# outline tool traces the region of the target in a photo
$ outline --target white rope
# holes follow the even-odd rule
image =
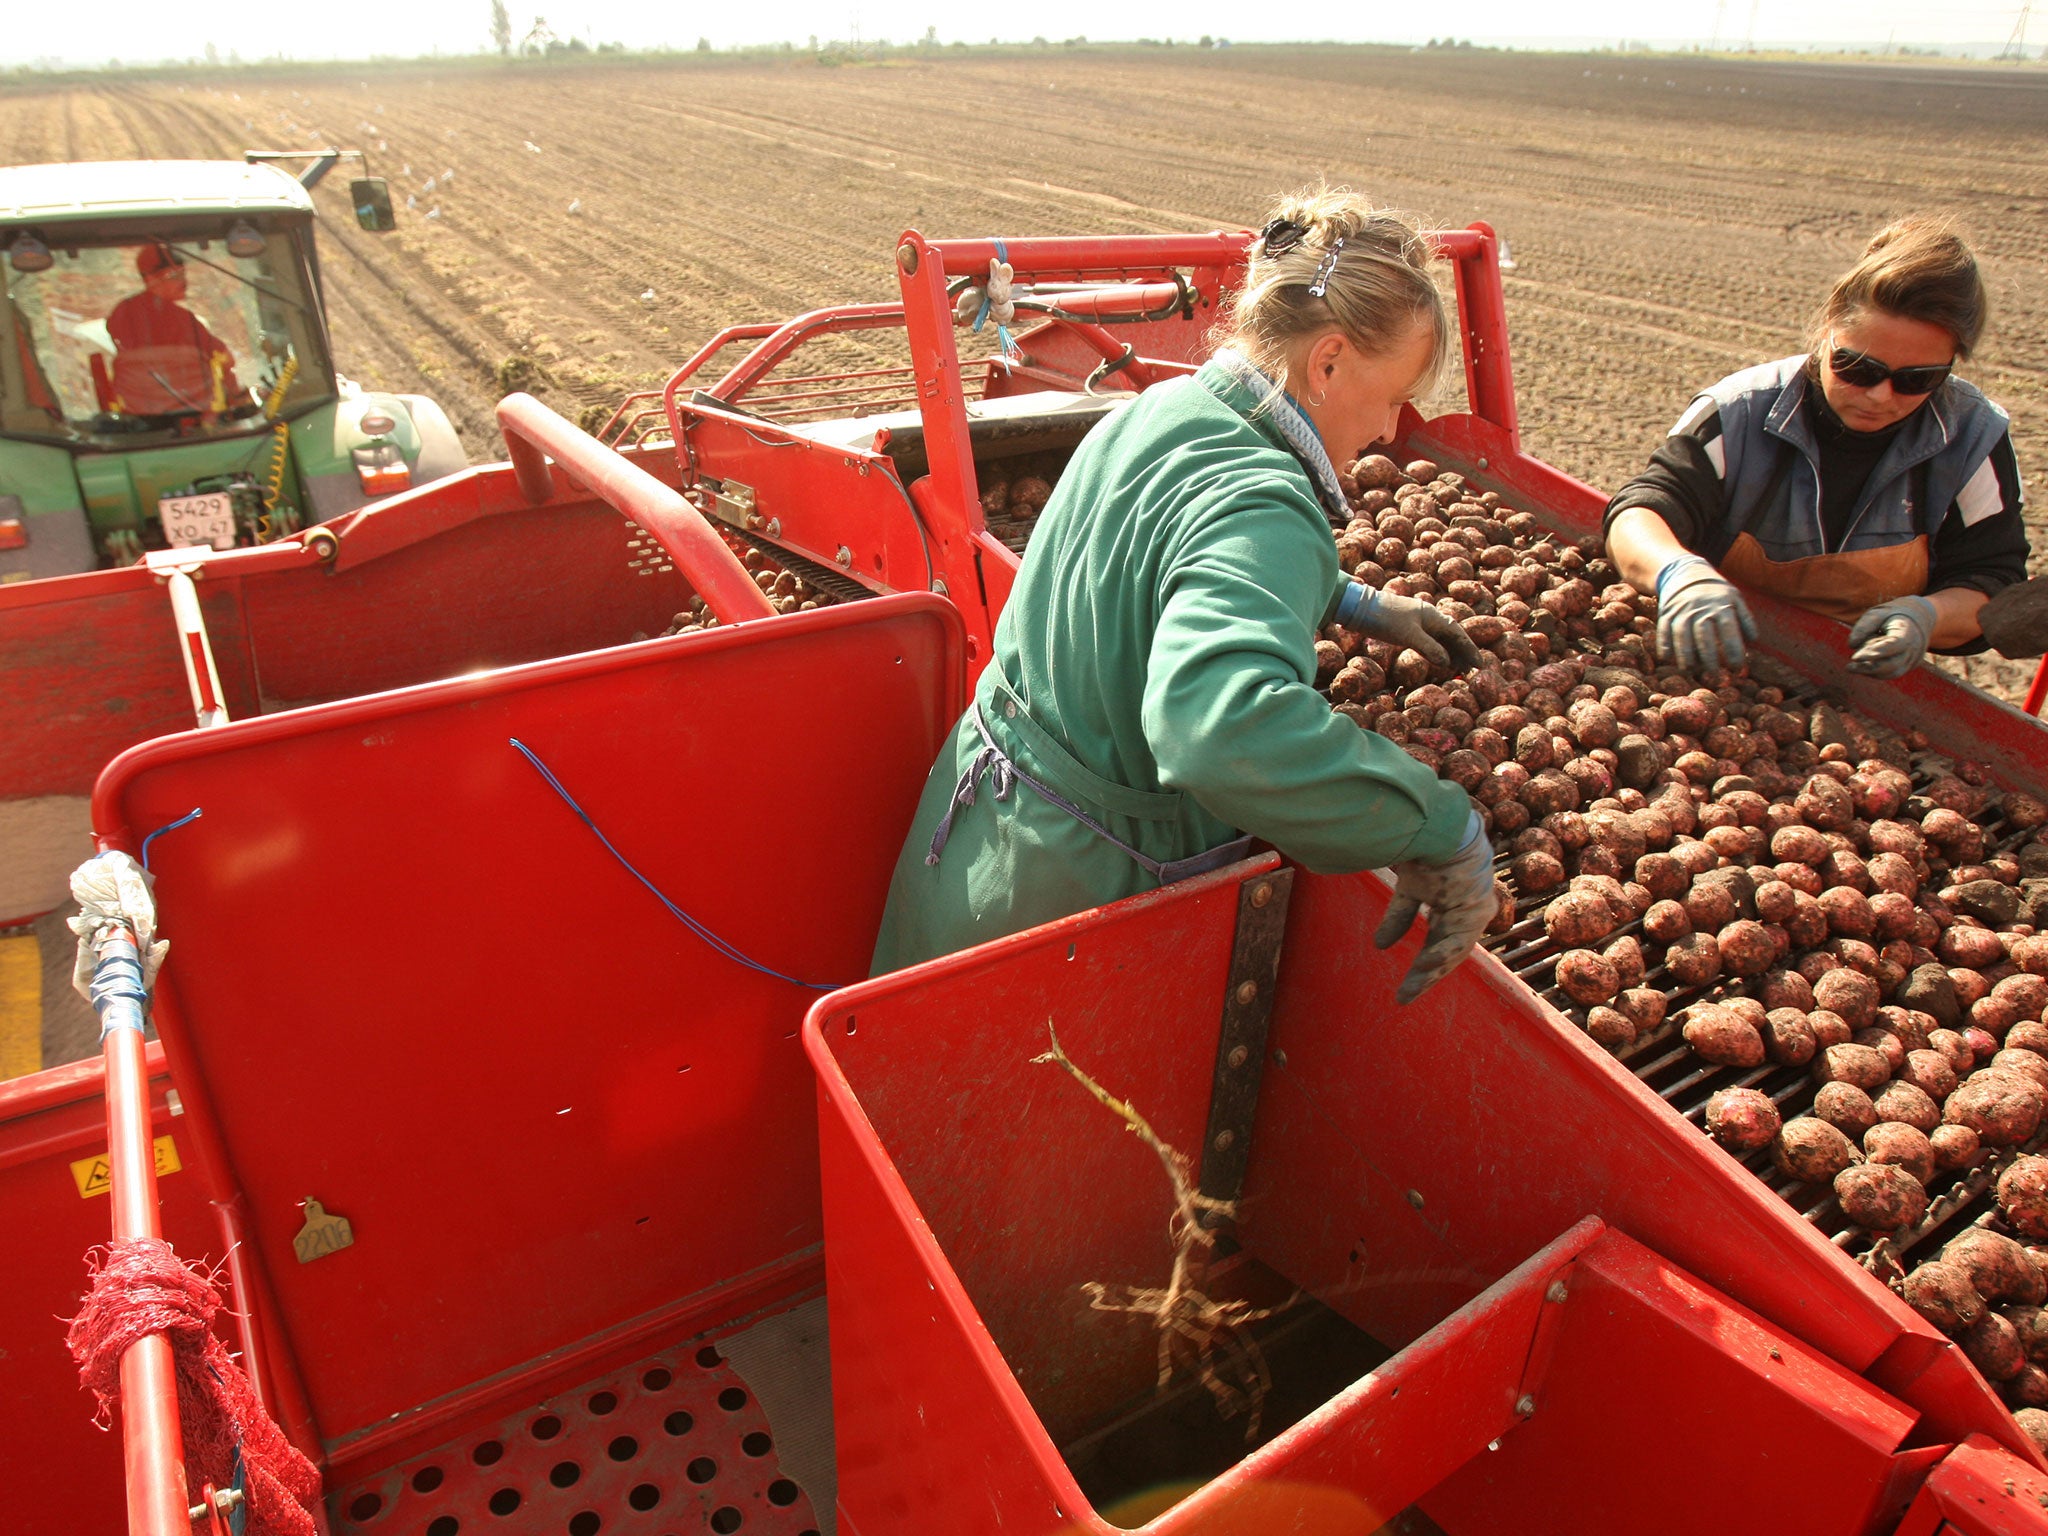
[[[151,986],[169,946],[154,937],[156,915],[153,896],[153,876],[125,852],[113,851],[101,853],[74,870],[70,882],[72,895],[82,910],[67,923],[79,939],[73,979],[76,990],[90,1001],[99,940],[110,927],[125,926],[133,930],[142,961],[144,986]]]

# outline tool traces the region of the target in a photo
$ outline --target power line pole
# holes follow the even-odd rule
[[[2031,0],[2027,0],[2020,8],[2014,29],[2005,47],[1997,57],[2001,60],[2025,61],[2026,56],[2026,33],[2030,17]]]
[[[1717,51],[1722,28],[1726,5],[1726,0],[1716,0],[1715,21],[1708,51],[1712,53]]]
[[[1754,39],[1754,31],[1760,0],[1751,0],[1748,27],[1744,44],[1744,53],[1751,53],[1755,52]]]

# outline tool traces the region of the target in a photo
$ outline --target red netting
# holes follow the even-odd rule
[[[81,1369],[81,1381],[97,1395],[100,1423],[108,1424],[119,1389],[119,1362],[129,1346],[148,1336],[161,1333],[171,1344],[176,1364],[179,1412],[189,1485],[228,1488],[235,1482],[235,1457],[239,1446],[247,1511],[245,1536],[315,1536],[313,1508],[320,1495],[320,1474],[266,1415],[249,1380],[211,1329],[222,1299],[209,1274],[182,1261],[168,1244],[158,1239],[122,1239],[87,1256],[92,1286],[69,1330],[68,1344]]]

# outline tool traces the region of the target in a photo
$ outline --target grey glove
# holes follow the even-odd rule
[[[1848,671],[1888,681],[1902,676],[1924,659],[1939,616],[1934,604],[1925,596],[1909,595],[1869,608],[1852,627],[1849,637],[1852,654],[1848,663]]]
[[[1494,886],[1493,853],[1478,811],[1472,811],[1466,841],[1449,860],[1434,866],[1412,861],[1395,865],[1396,892],[1372,942],[1384,951],[1400,940],[1423,909],[1428,911],[1427,939],[1396,991],[1396,1003],[1408,1004],[1461,963],[1498,912]]]
[[[1656,637],[1658,654],[1684,671],[1697,672],[1718,668],[1739,669],[1746,661],[1745,641],[1757,638],[1757,628],[1738,592],[1706,559],[1696,555],[1683,555],[1668,562],[1657,574],[1655,585],[1659,614]]]
[[[1480,650],[1456,621],[1421,599],[1379,592],[1356,581],[1347,581],[1333,615],[1335,622],[1364,635],[1416,650],[1435,668],[1465,672],[1480,665]]]

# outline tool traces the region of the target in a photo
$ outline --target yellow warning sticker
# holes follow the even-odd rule
[[[109,1154],[102,1154],[74,1161],[69,1165],[81,1199],[108,1194],[111,1186]],[[159,1177],[182,1170],[182,1165],[173,1137],[167,1134],[154,1139],[155,1172]]]

